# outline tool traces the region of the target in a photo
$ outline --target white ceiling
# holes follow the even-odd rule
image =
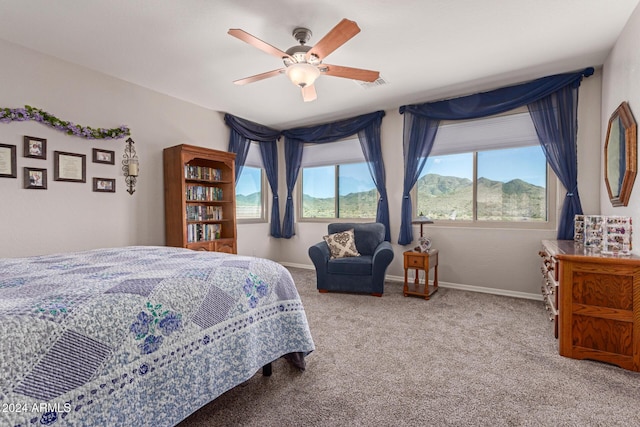
[[[471,93],[544,76],[602,64],[639,0],[252,0],[1,0],[0,5],[0,38],[214,110],[225,112],[280,129],[324,122],[403,105]],[[380,71],[387,84],[366,89],[351,80],[322,75],[316,82],[318,100],[304,104],[299,90],[282,75],[243,86],[234,85],[231,81],[282,67],[282,61],[226,34],[229,28],[239,28],[284,51],[297,43],[290,33],[296,27],[307,27],[314,33],[308,45],[313,45],[343,18],[356,21],[362,31],[328,57],[326,63]]]

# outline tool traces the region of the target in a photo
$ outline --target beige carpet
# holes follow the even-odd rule
[[[299,372],[282,360],[275,362],[272,377],[264,377],[259,373],[245,383],[226,393],[185,420],[179,427],[214,426],[640,426],[640,374],[597,362],[571,360],[558,355],[556,342],[541,302],[440,288],[430,301],[402,296],[401,283],[387,282],[384,297],[316,292],[314,271],[290,268],[305,306],[316,348],[307,358],[307,371]]]

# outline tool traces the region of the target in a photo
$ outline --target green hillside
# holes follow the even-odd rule
[[[479,177],[478,182],[478,220],[513,221],[546,221],[546,197],[544,188],[516,179],[505,183]],[[434,219],[472,220],[472,181],[468,179],[434,174],[427,174],[418,180],[418,206],[414,210]],[[340,218],[375,218],[378,196],[376,189],[364,192],[350,193],[339,198]],[[335,198],[317,198],[304,194],[303,199],[303,218],[335,218]],[[237,207],[260,207],[259,192],[246,196],[238,195],[236,201]]]
[[[512,180],[505,183],[480,177],[477,184],[478,212],[478,220],[515,221],[546,221],[546,200],[545,189],[518,179]],[[472,183],[470,179],[428,174],[418,180],[418,205],[416,211],[422,212],[427,216],[434,219],[445,219],[472,220]]]

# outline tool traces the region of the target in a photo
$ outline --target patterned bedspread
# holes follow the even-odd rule
[[[301,301],[289,272],[278,264],[265,259],[175,248],[139,246],[24,258],[0,259],[0,426],[66,425],[91,426],[171,426],[226,391],[247,380],[264,365],[288,353],[313,351],[314,347]]]

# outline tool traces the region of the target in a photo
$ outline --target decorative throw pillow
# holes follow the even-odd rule
[[[331,255],[331,259],[347,257],[352,257],[362,255],[356,250],[355,241],[354,230],[350,229],[343,232],[340,232],[329,235],[323,237],[329,247]]]

